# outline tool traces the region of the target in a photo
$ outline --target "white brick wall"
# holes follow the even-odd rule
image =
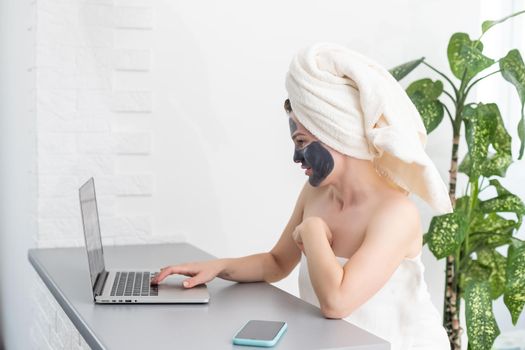
[[[143,38],[145,32],[152,32],[154,25],[154,12],[149,1],[81,0],[72,1],[56,0],[36,0],[36,51],[37,95],[36,100],[39,191],[39,227],[38,246],[48,245],[47,241],[70,243],[82,237],[77,194],[78,187],[91,176],[95,176],[104,235],[112,239],[151,236],[151,217],[145,209],[143,214],[130,216],[115,210],[115,202],[121,202],[130,197],[149,197],[154,195],[155,178],[153,173],[119,172],[119,157],[127,157],[126,164],[130,163],[129,157],[136,157],[137,161],[150,157],[152,141],[150,132],[133,126],[133,122],[123,125],[125,119],[117,119],[115,115],[138,114],[147,119],[154,109],[153,91],[145,84],[114,84],[120,80],[128,81],[142,79],[152,72],[151,51],[147,40],[130,40],[136,33]]]
[[[121,172],[118,165],[120,157],[126,157],[127,170],[132,169],[134,158],[139,163],[150,157],[152,150],[151,128],[144,130],[144,126],[151,122],[154,109],[154,94],[151,88],[152,61],[151,40],[154,27],[154,9],[150,1],[128,0],[36,0],[34,4],[36,27],[35,62],[36,89],[38,188],[38,233],[36,240],[36,247],[79,246],[84,245],[78,198],[78,187],[91,176],[95,177],[100,218],[104,245],[181,241],[183,236],[152,236],[152,217],[146,202],[139,212],[128,213],[117,209],[131,200],[136,202],[155,195],[155,174],[143,170]],[[34,322],[31,327],[31,338],[35,349],[89,349],[87,345],[35,272]],[[137,116],[146,120],[137,124]],[[121,118],[128,115],[134,118]]]
[[[34,321],[30,329],[30,336],[35,349],[50,350],[62,349],[83,350],[90,349],[84,338],[80,334],[72,323],[38,275],[34,271],[34,280],[32,317]]]
[[[152,29],[153,25],[153,13],[151,7],[127,6],[115,6],[115,27],[118,28],[143,29]]]
[[[125,49],[115,50],[114,57],[114,68],[118,70],[145,71],[150,70],[150,50]]]
[[[149,91],[115,91],[112,96],[112,105],[113,111],[118,112],[152,112],[152,93]]]

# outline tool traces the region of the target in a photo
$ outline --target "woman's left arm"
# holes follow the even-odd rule
[[[381,206],[373,216],[369,223],[363,243],[342,268],[331,248],[331,233],[327,225],[321,218],[311,217],[304,220],[302,224],[297,227],[297,235],[307,258],[308,270],[313,288],[318,298],[323,315],[328,318],[341,318],[346,317],[375,294],[387,282],[406,255],[409,247],[420,232],[419,212],[416,206],[407,198],[405,202],[386,203]]]

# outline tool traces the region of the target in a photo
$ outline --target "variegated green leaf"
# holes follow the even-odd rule
[[[465,108],[464,115],[467,143],[471,147],[458,167],[458,171],[467,174],[473,180],[480,175],[487,177],[495,175],[501,176],[505,176],[507,169],[512,162],[511,147],[511,138],[504,125],[498,106],[492,102],[488,104],[480,104],[476,107],[469,106]],[[497,153],[488,154],[488,146],[492,144]]]
[[[471,179],[476,179],[482,174],[484,163],[487,157],[488,147],[493,138],[496,122],[493,107],[491,109],[489,105],[481,104],[476,107],[466,106],[463,113],[463,119],[465,123],[465,135],[469,151],[469,160],[470,166],[469,173]]]
[[[451,70],[456,77],[461,80],[465,71],[465,79],[467,83],[469,81],[480,72],[489,67],[494,63],[493,59],[487,57],[482,54],[483,49],[483,45],[481,41],[477,40],[471,41],[467,33],[454,33],[450,39],[447,50],[448,59]]]
[[[503,195],[512,194],[512,193],[503,187],[499,180],[495,179],[490,179],[489,182],[490,185],[495,187],[496,190],[498,195]]]
[[[493,26],[500,22],[492,20],[485,20],[482,24],[482,33],[484,33]]]
[[[478,249],[489,249],[498,247],[510,243],[511,238],[516,226],[516,221],[507,219],[504,218],[495,213],[484,214],[482,213],[477,213],[474,217],[469,227],[469,253],[473,251],[478,251]]]
[[[509,194],[502,195],[483,201],[479,201],[479,205],[480,211],[485,213],[502,212],[512,212],[516,214],[519,220],[525,213],[525,206],[521,199],[517,196],[509,193]]]
[[[501,254],[497,251],[493,249],[482,249],[477,251],[477,261],[482,265],[489,268],[490,272],[488,279],[490,290],[491,299],[495,300],[496,299],[503,294],[505,286],[506,276],[506,263],[507,259]]]
[[[470,170],[472,165],[470,160],[469,153],[467,152],[464,157],[462,161],[460,163],[458,167],[458,171],[465,174],[470,177]]]
[[[517,322],[525,304],[525,241],[514,239],[508,250],[507,257],[506,280],[504,295],[504,302],[511,314],[513,324],[516,325]]]
[[[512,139],[506,129],[499,109],[496,103],[489,103],[485,105],[490,112],[489,114],[496,119],[496,124],[493,137],[491,143],[496,151],[499,153],[503,153],[507,154],[511,156],[512,154],[512,146],[511,148]]]
[[[440,259],[453,253],[460,246],[463,241],[466,227],[467,227],[465,217],[457,212],[453,212],[444,215],[436,216],[432,218],[428,232],[428,236],[427,240],[429,248],[437,259]]]
[[[492,103],[484,105],[491,112],[488,114],[493,115],[496,121],[493,137],[490,141],[497,153],[490,154],[484,162],[482,169],[482,176],[489,177],[495,175],[503,177],[506,175],[506,171],[508,167],[512,162],[512,151],[511,144],[512,140],[506,129],[497,104]]]
[[[492,153],[487,155],[486,159],[479,164],[477,164],[480,174],[486,177],[496,175],[504,177],[508,168],[512,162],[512,158],[508,155],[497,153]],[[471,172],[472,164],[471,159],[468,152],[466,153],[463,159],[460,163],[458,167],[458,172],[465,173],[468,177],[475,181],[475,176],[477,173],[471,176]]]
[[[525,140],[525,126],[524,109],[524,105],[522,105],[521,109],[521,113],[522,117],[518,124],[518,134],[519,138],[521,141],[520,152],[518,158],[519,159],[521,159],[523,155]]]
[[[434,83],[430,78],[424,78],[411,83],[406,90],[409,95],[413,95],[419,98],[431,100],[435,100],[442,94],[443,90],[443,83],[437,79]]]
[[[468,349],[475,350],[490,350],[494,341],[500,333],[500,331],[495,319],[492,307],[492,301],[490,297],[490,288],[487,281],[475,281],[467,284],[464,296],[466,309],[465,310],[468,340]]]
[[[415,60],[413,60],[397,66],[393,68],[389,69],[389,71],[396,80],[398,81],[405,77],[407,75],[413,70],[422,62],[423,62],[425,58],[423,56],[422,58]]]
[[[437,100],[431,101],[425,101],[414,99],[413,102],[419,112],[421,116],[426,129],[427,134],[430,134],[441,122],[443,118],[444,114],[444,110],[443,106],[441,102]]]
[[[504,17],[498,20],[487,20],[482,23],[482,32],[483,34],[492,27],[507,20],[508,19],[523,13],[525,13],[525,10],[521,11],[519,11],[510,15]]]
[[[470,237],[471,242],[469,246],[469,249],[471,252],[476,251],[481,248],[494,248],[506,245],[511,242],[513,230],[507,230],[509,231],[491,232],[479,232],[473,233]]]
[[[519,50],[513,49],[508,52],[506,56],[500,59],[499,62],[500,67],[502,76],[508,81],[512,83],[516,88],[522,104],[525,103],[525,66]]]
[[[512,158],[509,154],[503,153],[493,153],[488,155],[481,167],[481,173],[484,177],[488,177],[496,175],[502,177],[504,177],[508,168],[512,162]]]
[[[428,135],[439,125],[443,118],[444,114],[444,109],[442,103],[437,99],[443,93],[443,83],[437,79],[434,83],[431,79],[425,78],[426,79],[421,79],[411,83],[406,90],[407,94],[416,107],[421,116]]]
[[[498,179],[494,179],[489,180],[490,185],[495,187],[498,194],[498,198],[507,198],[507,196],[516,198],[511,199],[516,202],[515,207],[507,211],[514,212],[517,216],[518,221],[514,225],[514,229],[518,231],[521,226],[522,222],[522,217],[525,213],[523,207],[524,209],[524,204],[519,197],[516,196],[502,186]],[[490,204],[493,205],[495,204]]]
[[[466,270],[463,273],[463,279],[460,279],[461,283],[461,289],[464,290],[466,286],[473,282],[480,282],[488,280],[491,272],[490,268],[479,263],[477,260],[469,259]]]
[[[525,102],[525,66],[520,53],[517,49],[513,49],[508,52],[506,56],[500,59],[499,62],[501,73],[504,78],[515,86],[521,101],[521,117],[520,122],[518,125],[518,133],[521,143],[518,159],[521,159],[523,155],[525,147],[525,133],[523,125],[524,121],[524,111],[523,113]]]
[[[422,239],[423,237],[423,242],[422,244],[424,245],[428,243],[428,240],[429,236],[427,231],[425,234],[424,232]]]
[[[459,213],[460,214],[464,214],[466,215],[468,211],[469,202],[470,200],[470,196],[465,195],[456,199],[455,207],[454,211]]]
[[[469,226],[469,253],[483,249],[490,249],[509,244],[513,233],[516,228],[516,221],[506,219],[495,213],[491,213],[487,215],[483,214],[475,215]]]

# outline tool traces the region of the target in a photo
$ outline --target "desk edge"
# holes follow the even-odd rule
[[[60,289],[51,279],[46,271],[31,254],[38,250],[33,248],[28,250],[28,259],[42,280],[74,325],[90,347],[95,350],[104,350],[106,349],[102,343],[91,329],[87,325],[82,318],[69,303]]]

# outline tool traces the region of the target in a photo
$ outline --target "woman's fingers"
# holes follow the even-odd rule
[[[193,277],[185,280],[183,282],[183,286],[186,288],[191,288],[199,284],[201,284],[207,282],[203,277],[202,274],[198,274]]]
[[[217,275],[217,273],[214,269],[210,267],[210,268],[201,270],[195,275],[194,276],[183,281],[183,286],[187,288],[191,288],[198,285],[207,283],[214,279]]]
[[[157,284],[169,275],[167,272],[166,268],[162,268],[159,273],[155,274],[155,276],[150,280],[150,284],[154,284],[153,285]]]
[[[156,276],[151,279],[151,284],[157,284],[159,283],[167,277],[172,274],[180,274],[189,276],[193,276],[195,273],[185,265],[175,265],[173,266],[168,266],[163,268],[162,267],[160,271]]]
[[[333,243],[333,235],[328,225],[322,218],[318,217],[307,217],[302,223],[297,226],[292,234],[292,238],[299,247],[302,243],[302,239],[301,234],[305,231],[314,231],[325,235],[331,247]]]
[[[151,284],[155,285],[159,283],[171,274],[177,274],[191,277],[184,280],[182,285],[186,288],[191,288],[197,285],[206,283],[216,277],[221,266],[215,261],[208,261],[204,262],[198,262],[169,266],[160,269],[159,273],[151,279]]]

